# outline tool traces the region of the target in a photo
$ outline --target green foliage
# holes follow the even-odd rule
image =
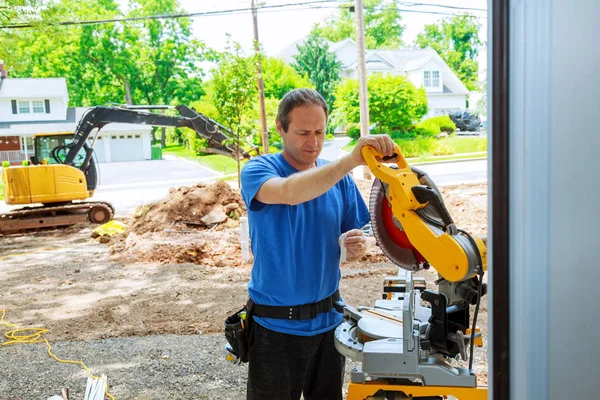
[[[417,35],[416,44],[423,49],[429,47],[435,50],[457,75],[467,87],[470,90],[476,90],[478,85],[478,65],[476,59],[481,42],[479,38],[479,33],[480,25],[477,21],[476,17],[466,14],[443,18],[440,24],[425,25],[424,32]]]
[[[456,128],[455,124],[452,121],[447,114],[443,116],[432,117],[424,120],[415,126],[415,134],[423,136],[434,136],[438,135],[443,132],[450,133],[455,132]]]
[[[340,80],[341,62],[337,60],[335,53],[329,51],[329,46],[323,38],[315,34],[311,34],[302,45],[297,45],[298,53],[295,57],[295,62],[291,65],[298,73],[308,78],[318,92],[323,96],[327,103],[330,111],[332,109],[335,99],[334,93],[336,85]]]
[[[269,152],[278,152],[282,147],[281,138],[277,132],[275,121],[278,109],[279,100],[274,98],[265,98],[265,106],[267,126],[269,141]],[[262,138],[261,134],[262,128],[260,121],[258,102],[256,102],[254,108],[248,113],[245,124],[250,125],[252,134],[252,144],[259,147],[261,151],[263,151],[262,144]]]
[[[393,131],[408,131],[412,125],[427,113],[427,100],[424,88],[417,89],[405,76],[384,76],[380,74],[373,74],[368,77],[369,113],[370,123],[376,124],[378,133],[389,133]],[[360,122],[359,99],[358,91],[359,87],[357,80],[347,80],[338,86],[336,93],[336,101],[335,106],[344,117],[347,123],[356,125]]]
[[[266,98],[280,99],[290,90],[298,88],[314,88],[307,76],[300,74],[284,61],[280,59],[271,57],[266,57],[263,61],[262,66],[264,86],[264,93]]]
[[[10,43],[4,40],[4,33],[0,31],[0,41],[7,44],[0,47],[0,57],[13,67],[11,77],[65,77],[68,83],[71,106],[89,106],[107,103],[160,104],[187,103],[200,97],[203,93],[201,82],[202,74],[197,63],[211,57],[202,44],[192,38],[191,19],[180,18],[78,26],[53,26],[41,24],[31,29],[22,29],[12,35]],[[122,13],[116,0],[59,0],[45,3],[46,7],[40,13],[40,19],[46,22],[55,21],[95,19],[177,13],[183,11],[176,0],[130,0],[128,14]]]
[[[401,47],[403,43],[401,37],[405,27],[401,23],[401,16],[399,10],[399,5],[397,0],[364,0],[365,46],[370,49],[383,48],[397,48]],[[340,8],[337,14],[331,17],[323,23],[316,24],[312,29],[311,33],[321,36],[331,41],[336,42],[348,38],[356,39],[356,25],[354,12],[351,12],[349,7],[354,5],[354,2],[347,1]]]
[[[414,139],[399,139],[395,141],[399,146],[405,157],[409,158],[425,156],[434,156],[449,155],[454,153],[452,147],[440,140],[430,137],[418,137]]]
[[[212,70],[213,77],[215,106],[220,116],[220,122],[234,133],[233,144],[239,152],[243,140],[251,134],[251,128],[242,124],[243,119],[252,110],[257,94],[255,57],[245,57],[239,44],[228,40],[226,51],[220,54],[217,68]],[[240,160],[236,156],[238,164],[238,182],[239,184]]]

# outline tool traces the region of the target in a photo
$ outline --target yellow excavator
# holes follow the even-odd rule
[[[96,224],[107,223],[114,215],[114,208],[110,203],[98,201],[85,201],[93,197],[95,190],[98,186],[98,167],[93,150],[101,129],[110,123],[140,124],[167,127],[186,127],[194,130],[199,137],[208,141],[209,152],[231,156],[250,158],[249,152],[242,150],[238,151],[231,145],[227,144],[233,136],[229,130],[215,121],[185,106],[175,106],[180,115],[174,116],[154,113],[149,110],[171,108],[166,106],[140,106],[94,107],[87,111],[80,120],[75,132],[63,132],[48,134],[39,134],[34,136],[34,154],[31,158],[31,164],[20,166],[6,166],[2,168],[5,202],[9,205],[22,205],[22,207],[0,215],[0,234],[10,234],[34,229],[58,227],[90,222]],[[257,151],[256,146],[250,151]]]

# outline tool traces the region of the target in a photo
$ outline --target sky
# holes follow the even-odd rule
[[[258,14],[259,39],[266,54],[270,56],[277,56],[279,52],[297,40],[307,36],[314,24],[325,20],[330,15],[334,14],[339,0],[332,0],[325,4],[321,3],[260,10]],[[247,51],[251,51],[253,40],[253,30],[252,15],[250,11],[241,11],[233,14],[193,17],[194,36],[216,50],[223,50],[227,39],[227,34],[231,35],[232,40],[237,41]],[[203,12],[250,8],[251,0],[179,0],[186,12]],[[413,12],[402,12],[402,22],[405,27],[403,39],[406,44],[412,44],[425,25],[439,22],[445,15],[428,14]],[[413,0],[423,4],[435,4],[456,7],[464,7],[487,10],[487,0]],[[422,5],[418,6],[408,1],[402,1],[401,9],[420,11],[451,13],[462,12],[455,9]],[[482,26],[480,36],[482,40],[486,40],[487,16],[486,11],[468,11],[478,17]],[[316,0],[263,0],[262,4],[269,6],[273,5],[307,3]]]

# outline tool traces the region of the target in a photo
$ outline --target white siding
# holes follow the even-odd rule
[[[351,42],[348,42],[335,51],[336,55],[338,59],[342,64],[342,66],[347,66],[355,62],[357,58],[357,49],[355,44]]]
[[[15,98],[12,99],[0,98],[0,122],[11,122],[34,121],[51,121],[66,120],[66,113],[67,105],[65,99],[60,98],[19,98]],[[16,114],[12,114],[12,105],[11,100],[22,101],[30,101],[35,100],[44,102],[47,99],[50,101],[50,114],[42,113]]]
[[[465,109],[466,105],[466,95],[460,95],[446,94],[444,95],[434,95],[428,96],[428,107],[429,109],[426,118],[442,114],[446,114],[446,112],[440,112],[446,110],[461,110]]]

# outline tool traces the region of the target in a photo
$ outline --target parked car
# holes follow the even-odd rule
[[[450,114],[449,116],[456,126],[458,130],[463,131],[470,131],[472,132],[479,131],[481,122],[478,116],[468,111],[461,111],[459,112],[455,112]]]

